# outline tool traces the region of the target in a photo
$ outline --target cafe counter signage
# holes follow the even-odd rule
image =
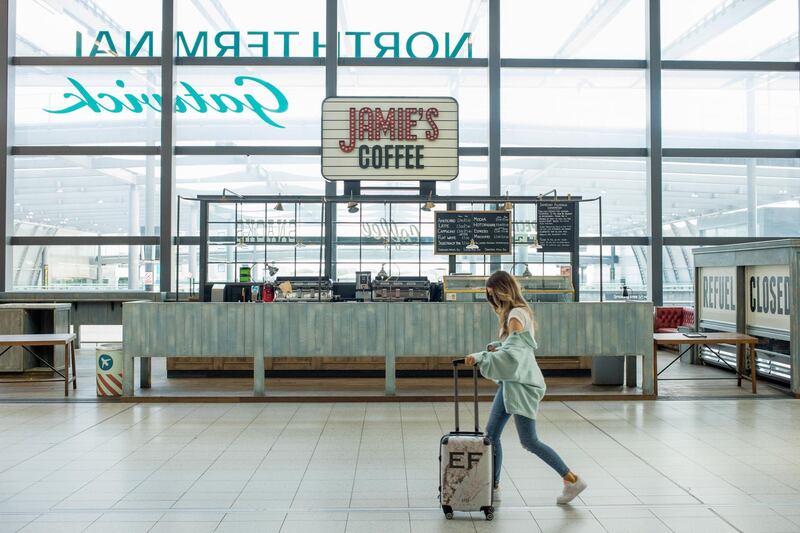
[[[751,266],[745,268],[745,280],[747,287],[746,313],[748,326],[753,326],[786,331],[790,331],[791,297],[792,289],[788,265],[771,265],[769,266]]]
[[[491,254],[502,255],[511,254],[511,212],[504,211],[438,211],[434,213],[435,237],[435,248],[434,253],[438,255],[478,255]]]
[[[736,325],[736,303],[737,297],[736,274],[736,267],[704,267],[699,270],[699,293],[698,297],[699,309],[699,319],[708,320]]]
[[[324,100],[322,107],[322,174],[327,180],[450,181],[458,176],[458,105],[455,99],[448,97],[331,97]]]
[[[538,238],[541,252],[569,252],[573,251],[578,239],[577,210],[577,203],[573,201],[545,201],[537,204],[537,216]]]

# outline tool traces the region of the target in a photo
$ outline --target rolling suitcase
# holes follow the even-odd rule
[[[440,442],[440,477],[439,498],[442,509],[447,519],[452,519],[455,511],[471,512],[480,511],[484,513],[487,520],[492,520],[494,511],[492,498],[493,470],[493,447],[490,439],[479,430],[478,401],[478,366],[473,367],[475,424],[474,431],[460,431],[459,422],[458,365],[464,363],[464,358],[453,361],[454,383],[455,431],[444,435]]]

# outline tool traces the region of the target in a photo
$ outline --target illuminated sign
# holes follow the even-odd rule
[[[322,107],[322,175],[329,180],[427,180],[450,181],[458,175],[458,103],[451,97],[332,97],[325,100]]]

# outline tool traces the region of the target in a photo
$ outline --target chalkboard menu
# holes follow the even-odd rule
[[[576,214],[577,202],[569,201],[558,202],[542,202],[537,205],[537,222],[538,238],[542,252],[571,252],[576,244],[578,234],[577,219]]]
[[[507,211],[441,211],[435,213],[435,254],[444,255],[456,255],[511,254],[511,213]]]

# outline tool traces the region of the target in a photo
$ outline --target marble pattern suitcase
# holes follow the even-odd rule
[[[455,431],[444,435],[440,442],[440,479],[439,496],[442,509],[447,519],[452,519],[455,511],[466,512],[483,512],[487,520],[492,520],[494,511],[492,497],[493,469],[493,449],[491,441],[479,428],[478,397],[478,368],[473,366],[474,402],[475,423],[473,431],[461,431],[459,422],[458,367],[465,359],[453,360],[455,419]]]

